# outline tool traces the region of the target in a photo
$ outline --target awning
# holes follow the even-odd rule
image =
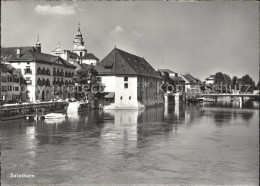
[[[115,94],[114,92],[108,92],[108,94],[104,97],[107,98],[112,98],[110,99],[114,98]]]

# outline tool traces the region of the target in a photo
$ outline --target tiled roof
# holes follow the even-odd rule
[[[157,71],[162,72],[166,73],[164,72],[166,72],[170,74],[171,73],[176,73],[171,70],[167,69],[160,69]]]
[[[79,58],[78,54],[73,52],[69,50],[65,50],[69,55],[69,57],[75,59]]]
[[[57,56],[56,56],[48,54],[37,52],[30,51],[30,53],[34,58],[35,60],[41,62],[45,62],[50,63],[50,62],[52,63],[61,57]]]
[[[76,68],[75,66],[71,64],[67,61],[58,56],[56,56],[44,53],[33,51],[35,50],[29,50],[32,48],[28,47],[21,47],[21,53],[20,58],[18,55],[17,57],[16,50],[20,47],[12,47],[10,48],[3,48],[1,52],[1,56],[3,56],[3,60],[10,61],[8,62],[15,61],[24,61],[22,60],[29,61],[34,61],[38,62],[52,64],[50,63],[54,63],[59,59],[61,62],[62,60],[63,65],[70,67]]]
[[[186,75],[182,75],[184,79],[185,78],[189,83],[193,83],[198,84],[196,83],[202,84],[202,83],[198,78],[194,78],[193,76],[189,74],[184,74]]]
[[[1,56],[2,60],[14,60],[21,59],[19,60],[27,58],[26,55],[28,55],[28,51],[35,51],[35,47],[31,46],[28,47],[7,47],[1,48]],[[17,53],[17,49],[18,49],[20,48],[21,52],[19,53],[22,55],[18,56]]]
[[[215,79],[215,75],[211,75],[207,78],[205,79],[207,80],[214,80]]]
[[[21,77],[22,76],[21,69],[17,69],[13,67],[10,63],[2,61],[1,64],[1,66],[6,66],[3,68],[6,68],[8,73],[15,76]]]
[[[172,80],[178,82],[185,82],[185,80],[181,77],[171,77]]]
[[[99,60],[94,54],[90,53],[86,53],[82,58],[83,59],[88,59]]]
[[[145,59],[135,55],[126,52],[119,49],[115,48],[99,63],[96,68],[97,70],[100,75],[139,75],[158,78],[163,79],[161,77],[154,69]]]

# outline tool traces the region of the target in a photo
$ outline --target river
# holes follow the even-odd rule
[[[236,185],[240,184],[247,185],[259,185],[259,102],[247,102],[241,105],[237,102],[222,101],[217,103],[205,103],[201,105],[173,105],[158,107],[153,107],[142,110],[125,110],[103,111],[95,110],[78,114],[76,112],[68,113],[68,118],[59,120],[47,120],[29,121],[24,119],[5,122],[1,124],[1,180],[3,185],[30,184],[40,185],[55,184],[63,185],[68,184],[128,184],[186,184],[199,185],[203,184],[210,185],[215,184]],[[33,175],[32,178],[18,178],[10,175]]]

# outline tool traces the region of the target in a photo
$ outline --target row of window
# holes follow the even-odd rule
[[[1,89],[2,92],[13,91],[19,91],[19,87],[13,86],[2,86]]]
[[[12,82],[19,83],[19,81],[20,83],[19,78],[9,77],[3,76],[2,78],[2,82]]]
[[[53,85],[57,85],[61,86],[62,85],[67,85],[65,86],[69,85],[72,85],[73,83],[73,81],[68,81],[58,80],[54,79],[52,83]],[[38,78],[37,83],[37,85],[42,86],[50,86],[50,81],[49,79],[45,80],[44,78],[42,79]]]
[[[59,69],[56,70],[54,67],[53,74],[54,76],[58,76],[73,77],[74,75],[74,73],[69,71],[66,71],[65,74],[61,68],[61,70]],[[46,68],[40,68],[40,66],[37,70],[37,74],[42,75],[50,75],[50,70],[49,68],[45,69]],[[24,69],[24,74],[32,74],[32,71],[30,67],[26,67],[26,69]]]
[[[53,74],[55,76],[62,76],[62,78],[65,74],[65,77],[73,77],[74,75],[74,73],[73,72],[67,71],[64,73],[62,68],[61,70],[57,69],[57,71],[54,67]]]
[[[46,68],[42,68],[41,70],[40,66],[37,70],[37,74],[48,75],[50,75],[50,71],[49,68],[45,69]]]

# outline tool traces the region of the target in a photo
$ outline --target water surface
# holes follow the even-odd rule
[[[68,119],[38,121],[18,120],[5,122],[1,127],[1,149],[2,183],[7,185],[16,184],[74,184],[150,184],[216,184],[235,185],[239,184],[258,185],[259,165],[258,129],[259,113],[257,102],[249,102],[242,105],[235,102],[220,102],[216,104],[209,103],[202,105],[173,105],[165,107],[154,107],[143,110],[94,111],[81,113],[68,113]],[[34,174],[37,178],[11,178],[10,173],[17,174]]]

